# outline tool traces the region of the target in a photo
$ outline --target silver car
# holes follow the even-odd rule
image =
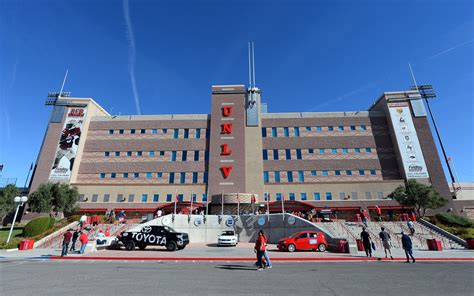
[[[225,230],[227,231],[223,231],[218,237],[218,246],[235,246],[238,244],[238,240],[237,236],[233,230]]]

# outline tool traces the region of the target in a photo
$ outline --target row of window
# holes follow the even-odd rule
[[[351,149],[347,148],[332,148],[328,149],[322,148],[318,148],[314,149],[314,148],[307,149],[308,154],[314,154],[316,149],[320,154],[326,154],[326,152],[330,152],[332,154],[339,154],[337,153],[348,154],[349,152],[358,154],[363,152],[361,151],[365,151],[365,153],[372,153],[372,148],[366,147],[368,148],[355,148]],[[302,149],[285,149],[285,156],[286,160],[292,160],[292,150],[296,150],[296,159],[298,160],[302,159]],[[279,151],[281,150],[275,149],[270,150],[263,150],[263,160],[268,160],[269,151],[273,153],[273,160],[279,160]]]
[[[109,129],[108,132],[109,135],[120,134],[120,135],[127,134],[158,134],[160,131],[160,134],[168,134],[168,128],[164,128],[162,129],[149,129],[151,130],[143,129],[132,129],[128,130],[122,129],[115,130],[113,129]],[[197,139],[201,138],[201,128],[194,129],[184,128],[183,131],[183,138],[187,139],[191,137]],[[174,128],[172,130],[174,140],[179,138],[180,129]],[[206,138],[209,138],[209,129],[205,129],[205,134]]]
[[[327,131],[343,131],[347,130],[352,131],[360,130],[364,131],[367,130],[367,125],[362,125],[358,126],[354,125],[346,126],[340,125],[336,127],[334,126],[329,126],[325,127],[321,126],[311,127],[309,126],[305,127],[301,127],[301,129],[303,128],[307,131],[314,131],[318,132]],[[287,127],[283,127],[283,133],[284,137],[300,137],[300,127],[291,127],[293,128]],[[269,128],[271,133],[271,137],[278,137],[278,128],[276,127]],[[262,128],[262,137],[267,137],[267,128]]]
[[[297,182],[301,183],[305,182],[305,171],[288,171],[284,172],[278,171],[273,171],[274,178],[274,182],[277,183],[281,182],[282,175],[286,175],[288,183]],[[365,176],[367,175],[374,176],[378,175],[375,169],[366,170],[362,169],[358,170],[354,171],[354,175],[356,172],[360,176]],[[329,176],[330,171],[326,170],[319,171],[319,174],[317,170],[313,170],[309,171],[309,176],[321,176],[325,177]],[[343,176],[341,175],[349,176],[353,175],[353,170],[333,170],[335,176]],[[270,182],[270,176],[269,171],[263,171],[263,178],[266,183]],[[365,173],[368,172],[368,174]]]
[[[346,195],[346,192],[339,192],[339,200],[358,200],[358,192],[351,192],[351,194]],[[270,197],[270,201],[281,201],[283,196],[282,193],[275,193],[275,196],[267,196],[270,194],[266,193],[264,195],[264,200],[267,201]],[[319,192],[313,192],[312,197],[315,201],[321,200],[322,194]],[[309,200],[309,195],[305,192],[301,192],[299,195],[301,201]],[[285,198],[285,200],[296,201],[296,193],[288,193],[288,198]],[[325,200],[333,200],[333,192],[325,192],[324,197],[325,195]],[[384,199],[385,197],[383,192],[377,192],[376,199]],[[372,192],[365,192],[365,199],[373,199]]]
[[[151,179],[156,178],[154,179],[159,179],[163,178],[163,173],[161,172],[154,173],[150,172],[142,173],[137,172],[131,173],[125,172],[123,173],[99,173],[99,179],[105,179],[107,178],[112,179],[116,179],[118,178],[123,179],[127,179],[131,178],[136,179],[142,178]],[[172,172],[168,172],[168,184],[186,184],[186,175],[192,175],[191,181],[193,185],[198,183],[198,177],[200,173],[196,172],[187,172],[189,173],[183,172],[178,173]],[[203,182],[206,183],[208,182],[208,173],[203,171]]]
[[[146,202],[150,201],[155,202],[160,202],[160,194],[141,194],[141,202]],[[116,198],[116,202],[124,202],[126,201],[131,202],[135,202],[135,195],[130,193],[126,199],[123,194],[117,194]],[[200,200],[198,200],[198,194],[191,194],[189,197],[189,201],[192,199],[194,203],[200,201],[207,202],[207,194],[201,194]],[[169,193],[165,195],[164,201],[169,202],[174,202],[173,194]],[[92,194],[91,198],[91,202],[99,202],[99,194]],[[102,202],[110,202],[110,194],[104,194],[103,197]],[[82,202],[88,201],[82,193],[79,197],[79,200]],[[179,202],[184,200],[184,194],[177,194]]]
[[[113,154],[115,157],[119,157],[122,155],[129,157],[136,156],[141,157],[147,155],[150,157],[158,156],[165,156],[166,152],[164,151],[149,151],[144,153],[143,151],[125,151],[127,152],[115,151],[116,152],[105,151],[104,154],[105,157],[109,157]],[[181,161],[186,161],[191,158],[195,161],[200,161],[200,151],[197,150],[193,151],[187,151],[183,150],[185,151],[181,151],[181,158],[180,156]],[[177,161],[177,151],[171,151],[170,157],[170,161]],[[207,161],[209,157],[209,152],[205,151],[204,159]]]

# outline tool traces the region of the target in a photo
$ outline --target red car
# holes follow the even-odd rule
[[[326,251],[328,244],[323,233],[314,231],[301,231],[290,236],[280,239],[278,245],[278,249],[281,251],[286,251],[293,252],[296,250],[317,250],[321,252]]]

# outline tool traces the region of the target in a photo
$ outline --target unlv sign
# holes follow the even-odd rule
[[[231,135],[232,133],[232,123],[222,123],[221,126],[221,135]],[[225,143],[220,146],[221,150],[220,155],[223,156],[228,156],[232,155],[232,149],[229,148],[229,143]],[[228,106],[224,105],[222,108],[222,115],[223,119],[228,118],[232,115],[233,111],[233,106]],[[231,166],[222,166],[221,165],[220,170],[224,179],[228,178],[231,172],[233,167]]]

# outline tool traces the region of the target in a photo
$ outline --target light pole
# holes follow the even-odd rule
[[[19,204],[17,206],[17,207],[13,220],[11,224],[11,228],[8,236],[7,243],[10,241],[11,236],[14,226],[16,219],[20,206],[23,206],[24,203],[27,202],[28,199],[27,196],[20,197],[18,196],[14,198],[15,203]]]

